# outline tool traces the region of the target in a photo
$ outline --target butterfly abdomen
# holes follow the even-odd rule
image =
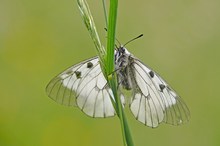
[[[125,68],[119,71],[117,75],[118,75],[119,85],[121,85],[124,89],[129,90],[131,90],[133,88],[133,84],[131,83],[133,83],[131,78],[130,75],[131,72],[129,67],[125,67]]]

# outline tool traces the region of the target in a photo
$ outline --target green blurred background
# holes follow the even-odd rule
[[[95,49],[90,37],[83,23],[75,0],[66,0],[62,1],[54,0],[0,0],[0,99],[0,146],[58,146],[62,145],[69,146],[122,146],[121,130],[118,118],[95,119],[87,117],[79,109],[59,105],[46,96],[45,87],[54,76],[71,65],[96,55]],[[123,43],[140,34],[144,34],[143,38],[131,43],[127,47],[130,51],[165,78],[168,82],[184,99],[191,111],[191,121],[183,126],[173,126],[162,123],[159,128],[153,129],[146,127],[134,119],[130,112],[126,109],[127,116],[136,146],[169,146],[173,145],[184,146],[215,146],[220,145],[220,98],[219,94],[220,72],[220,0],[151,0],[127,1],[123,0],[119,2],[117,29],[117,38]],[[106,41],[104,27],[105,27],[101,0],[88,1],[103,43]]]

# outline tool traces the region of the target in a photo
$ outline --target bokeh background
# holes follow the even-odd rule
[[[62,145],[69,146],[123,146],[120,126],[118,118],[94,119],[86,116],[78,108],[60,106],[46,96],[45,87],[54,76],[71,65],[96,55],[95,49],[91,39],[83,23],[75,0],[0,0],[0,124],[0,146],[58,146]],[[191,111],[191,121],[183,126],[173,126],[162,123],[159,128],[153,129],[146,127],[135,120],[127,108],[126,112],[136,146],[168,146],[172,145],[185,146],[215,146],[220,145],[220,98],[219,94],[220,78],[220,0],[150,0],[128,1],[123,0],[119,2],[117,29],[117,37],[122,44],[143,32],[144,37],[131,43],[127,47],[130,51],[165,78],[168,82],[184,99]],[[105,25],[101,0],[90,0],[89,4],[104,45],[107,37],[104,30]]]

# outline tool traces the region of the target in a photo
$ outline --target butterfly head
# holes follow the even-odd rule
[[[128,51],[125,47],[121,45],[121,46],[116,48],[115,51],[115,57],[116,59],[119,58],[123,56],[123,57],[128,56],[130,56],[130,52],[128,52]]]
[[[118,49],[117,47],[117,52],[121,55],[127,54],[131,54],[130,53],[122,44]]]

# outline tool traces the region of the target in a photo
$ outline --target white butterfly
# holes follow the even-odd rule
[[[132,91],[132,95],[130,103],[129,103],[131,111],[137,120],[150,127],[157,127],[162,122],[178,125],[188,121],[190,113],[186,105],[180,97],[176,93],[159,75],[149,68],[127,51],[125,47],[121,46],[115,50],[115,67],[119,84],[119,87]],[[93,117],[109,117],[115,115],[115,111],[111,102],[110,96],[113,97],[112,91],[109,87],[101,69],[99,59],[98,57],[94,57],[73,66],[69,68],[51,80],[46,89],[48,96],[57,102],[63,105],[72,106],[77,105],[86,115]],[[119,91],[123,105],[125,103],[124,95],[122,91]]]

